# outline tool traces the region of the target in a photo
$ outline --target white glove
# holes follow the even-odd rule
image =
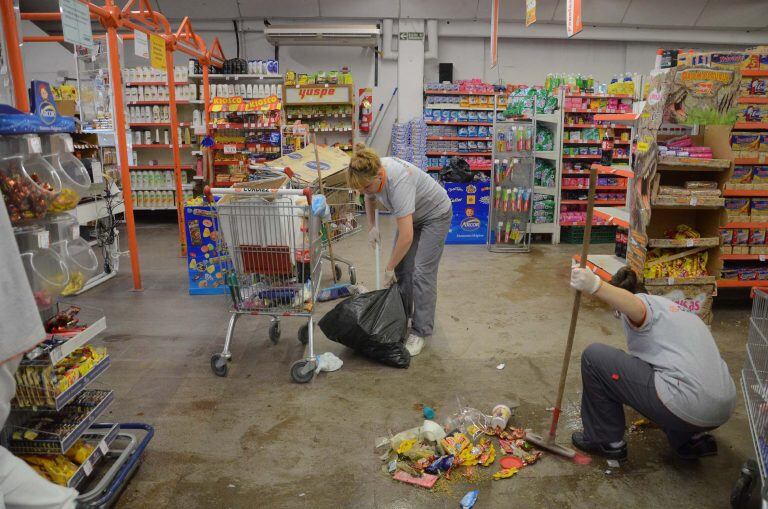
[[[384,279],[384,286],[385,288],[389,288],[396,280],[395,272],[392,270],[385,270]]]
[[[368,241],[372,249],[375,249],[377,243],[380,243],[380,234],[379,229],[375,226],[374,226],[368,230]]]
[[[588,268],[572,267],[570,286],[577,291],[586,292],[593,295],[600,287],[601,283],[601,279]]]

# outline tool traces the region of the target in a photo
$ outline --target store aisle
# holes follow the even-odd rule
[[[321,337],[317,341],[318,352],[333,351],[345,361],[341,371],[320,375],[312,385],[292,384],[287,369],[302,349],[293,335],[301,322],[286,319],[281,343],[274,347],[267,338],[267,319],[246,317],[239,322],[233,346],[233,361],[228,379],[212,376],[209,356],[221,346],[228,317],[225,297],[188,297],[184,259],[177,258],[177,226],[140,224],[138,231],[145,291],[132,293],[127,260],[119,277],[83,295],[79,302],[104,308],[109,326],[101,341],[108,346],[113,362],[102,383],[115,389],[117,399],[106,420],[151,422],[158,430],[144,463],[119,502],[119,507],[404,508],[455,507],[469,485],[457,481],[454,493],[431,493],[395,483],[381,473],[374,439],[419,424],[421,415],[414,407],[422,402],[436,409],[439,421],[455,409],[457,395],[467,404],[486,410],[498,403],[520,402],[514,425],[543,429],[548,420],[572,303],[567,281],[573,246],[535,245],[532,253],[516,255],[489,254],[480,246],[448,246],[441,266],[436,335],[407,371],[378,366]],[[511,480],[479,484],[481,507],[724,507],[741,462],[754,454],[741,398],[733,419],[717,433],[721,454],[694,465],[673,460],[660,432],[654,429],[628,435],[630,462],[608,474],[604,460],[582,468],[549,455]],[[595,339],[623,347],[620,324],[589,298],[581,314],[566,401],[579,402],[578,352]],[[743,308],[717,311],[712,330],[735,377],[743,359],[749,310]],[[372,281],[373,257],[361,235],[334,248],[357,262],[361,282]],[[563,415],[561,440],[568,440],[569,415]],[[320,307],[318,318],[332,303]]]

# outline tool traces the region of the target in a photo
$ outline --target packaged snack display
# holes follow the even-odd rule
[[[553,150],[554,146],[554,136],[552,132],[549,128],[542,126],[537,126],[535,149],[537,151],[549,151]]]

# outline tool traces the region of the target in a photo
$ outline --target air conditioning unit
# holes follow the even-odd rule
[[[268,41],[275,46],[288,45],[305,45],[316,46],[320,45],[333,46],[352,46],[373,47],[378,45],[381,29],[376,25],[271,25],[265,28],[265,34]]]

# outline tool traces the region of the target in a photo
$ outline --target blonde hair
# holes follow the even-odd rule
[[[374,150],[367,147],[361,143],[357,143],[355,147],[347,172],[348,183],[351,189],[361,189],[369,185],[377,175],[382,165],[379,157]]]

